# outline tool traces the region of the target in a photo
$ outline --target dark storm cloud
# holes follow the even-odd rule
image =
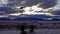
[[[43,9],[44,8],[47,8],[55,6],[57,4],[57,0],[47,0],[43,1],[46,2],[42,4]]]
[[[10,7],[0,7],[0,15],[5,14],[9,14],[19,12],[17,10],[13,9]]]
[[[31,6],[35,5],[39,3],[42,3],[41,7],[46,8],[52,7],[53,6],[57,4],[57,0],[15,0],[17,1],[13,0],[9,0],[9,2],[12,2],[7,4],[14,6],[15,5],[25,6],[23,7]],[[24,1],[25,1],[25,2],[24,3]]]
[[[51,10],[50,12],[55,15],[60,15],[60,10]]]
[[[41,7],[42,6],[44,8],[48,8],[53,6],[57,4],[57,0],[25,0],[26,2],[22,5],[25,6],[31,6],[35,5],[39,3],[42,3]]]

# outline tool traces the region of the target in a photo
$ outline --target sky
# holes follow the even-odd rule
[[[58,3],[57,3],[56,7],[60,8],[60,0],[58,0]]]
[[[31,6],[36,4],[39,3],[39,2],[43,4],[42,6],[43,6],[44,8],[50,8],[52,6],[54,7],[54,6],[60,8],[60,0],[57,1],[57,5],[55,0],[25,0],[25,1],[20,1],[20,5],[21,5],[21,2],[24,6]],[[3,10],[5,13],[8,14],[8,12],[10,13],[11,12],[11,13],[15,11],[10,11],[10,9],[8,9],[5,11],[5,10]],[[6,4],[6,1],[7,3],[9,2],[7,0],[2,0],[0,1],[0,4],[1,2],[4,4],[5,3]],[[9,1],[11,3],[11,5],[13,5],[16,4],[16,2],[13,2],[11,3],[12,0],[11,1]],[[60,13],[60,10],[56,12],[56,15],[57,13]],[[1,11],[1,9],[3,9],[4,7],[1,8],[0,6],[0,11]],[[17,4],[19,4],[19,2],[17,2]],[[8,8],[6,7],[6,8]],[[26,1],[26,2],[25,1]],[[34,2],[33,1],[34,1]],[[22,2],[23,2],[23,3]],[[25,2],[25,3],[24,3]],[[9,10],[9,11],[8,10]]]
[[[28,0],[25,0],[26,2],[23,4],[25,6],[26,5],[27,6],[29,4],[29,5],[32,5],[35,4],[41,1],[42,2],[43,0],[38,0],[39,1],[29,0],[29,1]],[[60,0],[58,0],[56,7],[60,8]],[[0,5],[2,1],[3,1],[3,5],[4,3],[8,3],[7,0],[0,0]],[[44,2],[45,4],[43,4],[46,7],[45,5],[47,5],[49,7],[47,4],[49,3]],[[56,2],[54,2],[52,3],[52,2],[50,2],[50,5]],[[54,0],[51,0],[51,1],[54,1]],[[46,1],[46,0],[43,1]],[[33,3],[31,4],[31,3]],[[33,1],[34,1],[34,2]]]

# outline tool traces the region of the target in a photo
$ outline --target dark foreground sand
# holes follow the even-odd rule
[[[60,29],[37,29],[33,31],[35,32],[33,33],[29,33],[29,30],[24,30],[29,34],[60,34]],[[0,31],[0,34],[19,34],[21,32],[18,30],[7,30],[3,31]]]

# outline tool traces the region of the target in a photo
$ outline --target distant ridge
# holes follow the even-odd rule
[[[16,20],[16,21],[60,21],[60,19],[52,19],[52,20],[47,20],[47,18],[43,19],[42,18],[34,18],[34,17],[18,17],[14,19],[10,19],[10,18],[4,17],[4,18],[0,18],[0,20],[3,20],[3,21],[5,20],[6,21],[6,20],[13,21]],[[46,20],[45,20],[46,19]]]

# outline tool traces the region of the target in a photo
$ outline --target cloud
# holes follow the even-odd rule
[[[39,3],[41,3],[41,5],[40,6],[44,8],[48,8],[52,7],[57,4],[57,0],[16,0],[16,2],[13,0],[9,0],[8,5],[13,6],[17,5],[26,7],[36,5]]]
[[[54,15],[56,15],[60,16],[60,10],[50,10],[50,14],[51,13]]]
[[[0,7],[0,15],[3,14],[8,14],[17,13],[18,11],[14,9],[13,9],[10,7]]]
[[[7,4],[8,2],[8,0],[0,0],[0,4]]]
[[[55,6],[57,4],[57,1],[56,0],[23,0],[23,1],[20,0],[20,1],[14,2],[12,1],[11,3],[8,3],[9,6],[9,4],[11,5],[14,6],[14,5],[20,5],[20,6],[29,7],[29,6],[37,5],[38,4],[41,3],[41,5],[40,5],[42,8],[49,8]],[[17,13],[17,11],[8,7],[0,7],[0,12],[3,11],[3,14],[10,14],[10,15],[19,15],[19,14],[14,14],[14,13]],[[60,10],[54,10],[54,11],[50,11],[51,13],[55,15],[60,15]],[[55,12],[56,11],[56,12]],[[59,13],[59,14],[58,13]],[[48,16],[47,16],[48,17]],[[50,17],[50,16],[49,17]]]
[[[42,3],[40,6],[44,8],[47,8],[52,7],[57,4],[57,0],[25,0],[26,2],[22,5],[25,6],[31,6],[39,4],[37,3]]]
[[[49,8],[55,6],[57,4],[57,0],[46,0],[45,3],[42,4],[42,7],[45,8]]]

